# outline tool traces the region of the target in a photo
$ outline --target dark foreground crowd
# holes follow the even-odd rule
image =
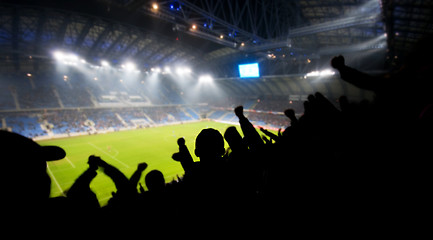
[[[304,105],[304,114],[298,119],[292,109],[285,110],[285,114],[291,121],[291,126],[275,135],[263,129],[257,130],[244,115],[242,105],[233,109],[239,120],[243,136],[234,127],[229,127],[223,134],[214,129],[204,129],[197,135],[195,149],[188,149],[184,143],[193,139],[178,139],[179,151],[173,154],[173,159],[183,166],[186,174],[177,181],[166,184],[161,171],[153,170],[144,177],[148,191],[144,190],[140,182],[142,173],[147,167],[146,163],[139,164],[136,171],[129,179],[120,171],[97,156],[88,156],[88,168],[75,182],[64,197],[49,198],[51,181],[46,168],[46,162],[64,158],[66,153],[60,147],[42,147],[31,140],[3,130],[0,134],[2,153],[2,213],[7,213],[19,223],[23,220],[36,221],[47,221],[50,225],[74,224],[78,227],[102,225],[106,233],[112,226],[135,224],[142,226],[181,226],[183,236],[188,236],[188,231],[203,225],[212,225],[221,230],[230,225],[244,228],[250,232],[257,231],[256,227],[275,221],[287,228],[305,227],[307,231],[317,231],[317,226],[343,230],[355,228],[359,231],[411,224],[421,227],[427,223],[422,218],[431,216],[431,179],[433,108],[432,80],[424,61],[411,61],[396,74],[373,77],[346,66],[343,56],[332,58],[331,65],[338,70],[344,80],[359,87],[374,91],[377,97],[374,102],[353,103],[344,97],[339,98],[340,108],[337,108],[320,93],[310,95]],[[117,189],[106,206],[101,207],[89,185],[99,170],[112,179]],[[200,162],[193,162],[191,153],[200,158]],[[229,144],[230,150],[224,149],[224,139]]]

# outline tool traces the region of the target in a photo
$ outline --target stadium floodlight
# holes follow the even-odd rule
[[[123,69],[127,70],[128,71],[132,71],[136,70],[136,65],[134,63],[130,62],[126,62],[126,63],[121,65]]]
[[[71,61],[76,62],[79,60],[78,56],[74,54],[68,54],[67,58]]]
[[[65,53],[61,51],[55,51],[53,54],[54,58],[59,61],[65,64],[70,65],[76,65],[79,60],[78,56],[74,54],[70,53]]]
[[[192,72],[191,68],[187,67],[177,67],[176,69],[176,73],[179,75],[183,75],[192,73]]]
[[[307,73],[304,77],[304,78],[311,77],[317,77],[330,76],[335,75],[335,72],[329,69],[324,69],[326,70],[318,71],[314,71]]]
[[[203,75],[199,77],[199,83],[203,83],[206,84],[211,83],[213,82],[213,78],[209,75]]]
[[[329,69],[324,69],[326,70],[323,70],[320,72],[320,76],[330,76],[335,75],[335,72]]]
[[[54,58],[57,60],[63,60],[65,55],[63,52],[59,51],[55,51],[53,54]]]
[[[103,67],[108,67],[109,65],[109,63],[107,61],[103,60],[102,59],[101,64]]]

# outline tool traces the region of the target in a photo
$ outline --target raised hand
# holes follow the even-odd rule
[[[141,177],[142,173],[148,166],[148,164],[144,162],[137,164],[137,168],[136,170],[132,175],[129,180],[131,184],[135,189],[136,187],[138,182]],[[141,185],[140,186],[141,188]]]
[[[148,167],[148,164],[145,162],[141,162],[143,163],[139,163],[137,167],[137,170],[142,172],[143,171]]]
[[[295,113],[293,109],[288,109],[284,111],[285,116],[286,116],[290,119],[291,123],[291,126],[293,126],[297,124],[298,123],[298,119],[296,118]]]
[[[92,155],[90,157],[89,155],[88,161],[89,167],[96,170],[99,167],[104,167],[108,164],[98,156]]]
[[[270,140],[274,140],[276,142],[277,142],[279,137],[281,137],[281,129],[279,129],[279,132],[278,137],[276,134],[272,133],[267,130],[263,128],[259,128],[261,132],[262,132],[271,139],[269,140],[268,140],[264,135],[262,138],[265,142],[266,143],[270,143],[271,141]]]
[[[234,109],[235,115],[239,118],[244,118],[243,110],[243,106],[238,106]]]
[[[190,172],[192,169],[193,162],[194,163],[191,155],[186,145],[185,144],[185,139],[183,138],[179,138],[177,141],[177,143],[179,147],[179,152],[175,153],[172,155],[172,159],[181,163],[182,167],[183,167],[186,174]]]
[[[187,161],[191,160],[192,162],[192,158],[190,154],[188,149],[185,144],[185,139],[183,138],[179,138],[177,141],[177,143],[179,147],[179,152],[173,154],[172,157],[173,160],[181,162],[183,161]]]
[[[345,67],[345,60],[343,56],[339,55],[340,56],[335,56],[331,61],[331,66],[336,69],[339,70],[344,67]]]

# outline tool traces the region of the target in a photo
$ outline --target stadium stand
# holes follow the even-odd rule
[[[277,129],[285,127],[288,123],[282,117],[284,106],[297,105],[292,102],[288,103],[287,98],[282,97],[248,98],[242,96],[227,98],[217,98],[217,101],[213,102],[203,111],[197,104],[193,105],[188,104],[179,93],[181,92],[169,78],[163,82],[158,91],[151,91],[143,84],[139,82],[125,84],[121,82],[107,79],[103,85],[102,80],[85,79],[79,72],[71,72],[67,77],[54,74],[35,74],[30,77],[16,74],[1,78],[2,84],[1,92],[3,108],[9,112],[4,113],[7,128],[25,136],[34,138],[46,136],[54,137],[74,133],[87,133],[92,129],[97,132],[102,131],[135,128],[139,126],[148,126],[201,120],[201,116],[218,121],[236,123],[235,117],[230,109],[238,105],[244,105],[247,111],[257,111],[261,113],[251,113],[251,118],[255,125]],[[9,117],[15,114],[23,116],[30,111],[33,117],[13,119]],[[49,88],[42,87],[41,81],[48,84]],[[92,127],[84,125],[91,122]],[[295,110],[301,110],[297,106]],[[15,98],[18,102],[15,105]]]
[[[14,132],[19,133],[24,136],[26,136],[32,138],[40,136],[45,135],[46,133],[41,127],[37,117],[35,117],[36,113],[34,112],[29,114],[28,112],[23,112],[25,113],[20,112],[22,113],[8,113],[6,117],[4,117],[6,126],[6,129],[8,129]]]

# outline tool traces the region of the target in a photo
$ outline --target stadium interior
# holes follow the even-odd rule
[[[319,91],[334,101],[344,95],[355,101],[372,98],[373,94],[343,82],[336,74],[306,76],[311,72],[330,71],[329,61],[333,56],[343,54],[348,65],[370,73],[381,73],[397,67],[417,41],[426,33],[431,32],[430,1],[310,1],[217,1],[102,1],[2,1],[1,10],[1,98],[0,105],[1,127],[34,138],[58,135],[136,127],[197,120],[205,118],[228,122],[237,121],[231,109],[238,105],[244,105],[254,124],[279,129],[288,124],[281,112],[290,107],[296,109],[296,114],[302,114],[302,104],[310,93]],[[259,62],[260,78],[239,78],[238,63]],[[210,76],[211,81],[200,81],[202,75]]]
[[[272,130],[285,129],[293,123],[285,110],[293,109],[297,119],[304,115],[304,102],[311,101],[311,94],[320,93],[340,111],[340,97],[345,96],[352,102],[374,101],[377,93],[344,80],[335,66],[331,67],[331,59],[342,54],[346,65],[372,76],[383,75],[398,71],[410,57],[420,40],[433,34],[433,0],[181,0],[89,0],[59,1],[1,0],[0,8],[0,128],[23,135],[36,141],[146,128],[206,120],[239,125],[239,115],[233,111],[236,106],[243,106],[245,115],[254,126]],[[413,97],[411,81],[398,88],[408,90],[399,94],[402,105]]]

